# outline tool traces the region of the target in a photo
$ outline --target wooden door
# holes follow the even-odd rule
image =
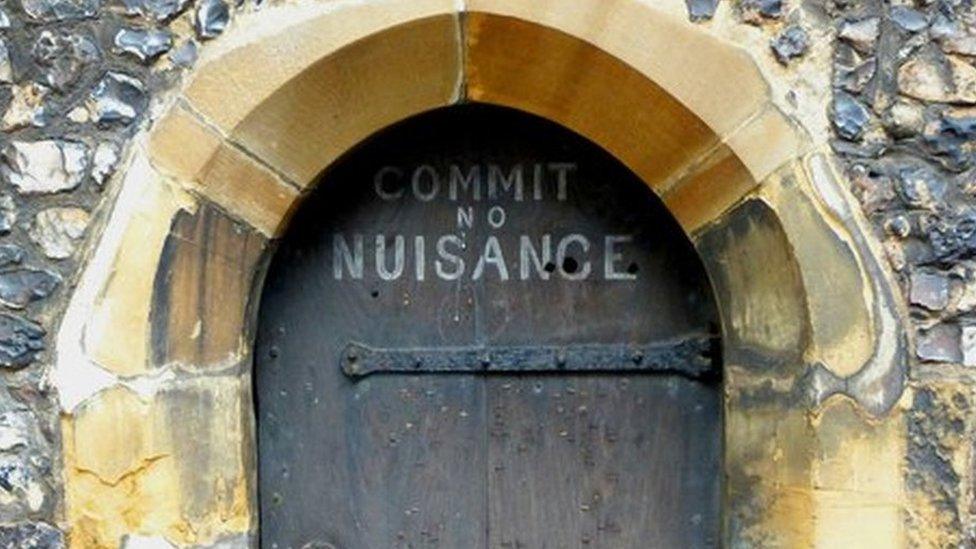
[[[703,269],[687,238],[648,188],[611,156],[575,134],[529,115],[495,107],[472,105],[426,113],[382,132],[336,163],[297,214],[271,264],[262,299],[256,346],[255,380],[258,416],[261,538],[264,548],[595,548],[712,547],[718,545],[721,441],[721,404],[714,303]]]

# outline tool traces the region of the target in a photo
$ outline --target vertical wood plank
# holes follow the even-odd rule
[[[614,377],[568,377],[536,376],[489,380],[489,456],[490,548],[640,548],[717,547],[719,542],[718,518],[720,437],[718,399],[713,389],[681,378],[654,376]]]

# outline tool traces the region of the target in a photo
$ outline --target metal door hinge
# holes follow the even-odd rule
[[[375,348],[356,342],[349,343],[344,349],[341,359],[341,370],[352,379],[379,373],[456,373],[479,374],[504,373],[510,374],[529,373],[671,373],[697,379],[716,376],[717,340],[716,336],[699,334],[670,340],[641,344],[586,344],[551,346],[490,346],[411,348]]]

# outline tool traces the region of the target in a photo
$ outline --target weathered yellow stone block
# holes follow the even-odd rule
[[[812,470],[815,500],[816,532],[813,545],[822,548],[849,547],[905,547],[906,543],[903,519],[905,515],[904,470],[906,451],[906,426],[903,412],[897,408],[881,419],[868,419],[851,400],[841,397],[832,399],[817,413],[814,424],[818,441],[817,459]]]
[[[781,167],[790,163],[810,149],[809,138],[778,109],[770,103],[756,116],[748,121],[744,126],[735,130],[724,138],[728,147],[748,169],[754,180],[763,181]]]
[[[282,5],[237,17],[235,21],[235,32],[222,37],[204,51],[195,74],[185,93],[186,98],[204,117],[228,134],[270,96],[321,60],[362,39],[408,22],[445,15],[456,17],[458,4],[456,0],[380,0],[367,2],[310,2]],[[357,73],[340,73],[342,83],[336,79],[330,84],[341,87],[352,84],[351,80],[364,76]],[[363,111],[378,106],[363,99],[357,108]],[[417,60],[416,53],[403,51],[404,60]],[[416,70],[411,80],[423,79],[430,76]],[[402,71],[411,67],[385,67],[397,69],[397,75],[406,75]],[[265,135],[266,140],[279,139],[280,135]],[[429,68],[433,60],[424,61],[423,68]],[[329,113],[337,116],[331,123],[342,119],[338,113]],[[415,40],[406,46],[419,45]]]
[[[542,116],[559,123],[598,143],[618,158],[652,187],[660,187],[674,175],[718,145],[719,139],[709,127],[664,89],[633,68],[590,44],[575,37],[519,19],[475,12],[466,17],[466,93],[470,100],[509,106]]]
[[[763,354],[770,358],[787,357],[799,366],[798,360],[805,350],[809,335],[809,322],[806,304],[807,297],[791,245],[775,213],[768,204],[758,199],[750,199],[728,213],[723,219],[699,233],[694,241],[713,282],[722,316],[726,348],[730,350],[742,348]]]
[[[726,451],[725,456],[728,530],[733,546],[776,547],[808,547],[816,527],[815,502],[810,471],[816,458],[815,433],[805,409],[788,404],[788,396],[781,391],[777,396],[775,390],[747,374],[727,376],[725,429]]]
[[[700,118],[719,136],[729,135],[766,103],[768,86],[747,52],[734,45],[709,35],[706,30],[689,22],[686,11],[673,0],[651,2],[640,0],[574,0],[570,6],[563,0],[467,0],[464,5],[469,13],[468,35],[478,32],[480,13],[532,22],[537,29],[549,29],[591,45],[639,73],[643,79],[654,83]],[[566,85],[594,70],[581,57],[563,73],[557,75],[560,85]],[[616,109],[629,114],[639,112],[627,107],[621,96],[599,105],[604,116],[611,115]],[[628,97],[631,80],[607,81],[624,97]],[[528,55],[513,43],[513,55]],[[711,83],[724,83],[720,94]],[[602,73],[608,79],[611,73]]]
[[[196,191],[236,215],[267,235],[274,235],[297,199],[298,191],[266,165],[254,159],[233,142],[206,125],[199,117],[180,106],[175,106],[162,121],[150,140],[151,162],[166,174],[174,178],[181,184]],[[187,147],[186,143],[193,143],[194,147]]]
[[[258,162],[229,142],[224,140],[194,182],[200,193],[250,224],[267,236],[273,236],[277,234],[297,201],[298,191],[266,166]]]
[[[805,173],[798,163],[777,173],[762,186],[763,197],[776,211],[795,257],[807,295],[807,304],[811,321],[814,356],[824,362],[825,366],[837,375],[848,376],[859,370],[869,358],[874,349],[873,319],[868,311],[873,299],[858,260],[840,225],[828,223],[829,216],[810,197]]]
[[[442,15],[404,23],[381,34],[367,37],[341,49],[310,65],[301,73],[285,83],[231,130],[235,140],[300,186],[310,185],[318,174],[340,155],[374,133],[411,115],[457,102],[459,98],[461,68],[459,23],[456,15]]]
[[[692,167],[690,172],[681,176],[662,193],[662,198],[667,207],[688,234],[694,234],[718,219],[758,185],[746,168],[728,147],[723,145],[716,148],[707,156]]]
[[[180,212],[174,219],[172,230],[163,249],[159,270],[155,279],[153,305],[151,313],[152,361],[155,366],[170,366],[189,371],[240,369],[250,351],[249,326],[250,314],[256,307],[255,278],[259,276],[267,243],[260,233],[232,219],[212,205],[202,205],[196,212]]]
[[[223,137],[214,130],[208,127],[196,116],[179,105],[175,105],[156,125],[150,136],[151,163],[163,173],[178,180],[189,181],[195,180],[221,145]],[[188,142],[194,145],[187,147]]]
[[[72,526],[70,546],[81,548],[117,548],[124,535],[162,536],[176,544],[202,543],[224,534],[247,531],[251,525],[252,486],[244,457],[250,447],[250,419],[244,416],[242,403],[250,396],[243,380],[235,377],[190,379],[171,383],[144,399],[129,389],[117,386],[98,394],[61,421],[64,436],[67,513]]]
[[[107,276],[99,292],[84,328],[83,342],[86,352],[97,364],[114,373],[125,376],[137,375],[146,371],[149,348],[149,317],[152,301],[154,273],[157,269],[163,245],[176,212],[193,207],[191,198],[163,181],[161,177],[150,169],[130,172],[130,177],[140,178],[139,182],[131,181],[126,184],[140,185],[142,192],[135,203],[130,205],[120,239],[120,243]]]

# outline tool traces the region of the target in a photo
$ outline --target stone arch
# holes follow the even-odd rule
[[[269,247],[316,176],[343,152],[385,126],[425,110],[469,100],[513,107],[553,120],[596,142],[620,159],[658,193],[694,241],[716,287],[726,345],[727,541],[792,546],[899,545],[902,494],[900,473],[902,417],[897,405],[905,377],[904,337],[891,288],[855,212],[834,177],[827,152],[821,151],[770,102],[768,87],[747,53],[676,17],[669,3],[654,7],[639,0],[587,0],[573,3],[471,0],[389,0],[373,2],[307,2],[278,6],[238,18],[234,29],[206,49],[199,68],[137,146],[110,216],[59,330],[55,382],[61,392],[68,519],[76,546],[111,546],[127,535],[160,536],[182,546],[253,535],[256,525],[250,369],[251,328]]]

